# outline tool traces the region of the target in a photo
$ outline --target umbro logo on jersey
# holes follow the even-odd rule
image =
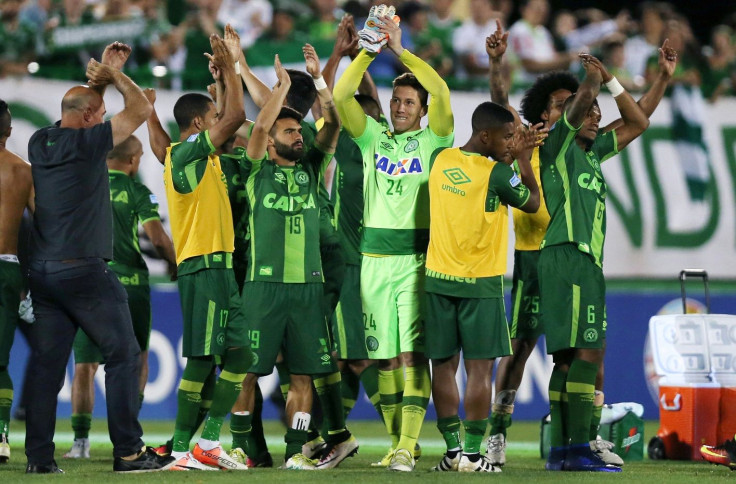
[[[459,168],[452,168],[443,170],[443,174],[455,185],[459,185],[471,182],[472,180]]]
[[[286,179],[283,173],[279,172],[275,172],[274,175],[275,180],[280,183],[286,183]]]
[[[380,144],[383,149],[389,151],[393,150],[393,146],[390,144],[385,142],[381,142]]]
[[[422,163],[418,157],[407,158],[393,162],[388,157],[375,154],[374,156],[376,160],[376,170],[385,173],[390,176],[413,175],[418,175],[423,173]]]

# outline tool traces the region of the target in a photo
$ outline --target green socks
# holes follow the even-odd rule
[[[197,420],[202,401],[202,389],[214,366],[212,358],[205,357],[201,358],[188,358],[177,394],[177,411],[172,449],[173,452],[189,452],[189,444],[192,436],[196,430]]]
[[[480,420],[472,421],[465,420],[463,424],[465,430],[464,453],[467,454],[476,454],[480,452],[480,447],[488,425],[488,418]]]
[[[92,414],[84,413],[86,414],[72,414],[71,418],[71,422],[72,428],[74,432],[74,439],[80,439],[89,437],[89,433],[91,426]]]
[[[426,412],[426,408],[428,404],[431,391],[431,386],[429,366],[425,364],[405,368],[406,378],[404,393],[402,401],[401,422],[401,433],[399,442],[396,448],[406,449],[413,453],[419,436]]]
[[[589,440],[593,441],[597,439],[602,413],[604,402],[604,394],[602,391],[596,390],[595,393],[590,429]]]
[[[343,413],[346,420],[355,405],[359,395],[360,385],[360,380],[350,369],[346,369],[341,372],[341,389]]]
[[[374,408],[376,409],[378,415],[383,422],[383,414],[381,408],[381,397],[379,391],[379,372],[376,364],[374,364],[364,369],[360,376],[360,381],[362,382],[365,392]]]
[[[438,418],[437,423],[437,427],[445,441],[447,450],[451,451],[460,449],[460,427],[461,423],[458,415],[452,415],[454,416],[443,418]]]
[[[574,359],[570,366],[566,382],[566,389],[568,397],[568,415],[574,415],[576,418],[568,418],[566,422],[571,445],[588,443],[590,434],[593,409],[595,386],[595,381],[598,369],[598,365],[578,359]]]
[[[345,418],[342,404],[341,387],[341,376],[339,372],[336,372],[316,378],[313,376],[313,382],[322,407],[324,422],[323,428],[327,428],[327,432],[324,436],[326,442],[331,443],[338,443],[345,440]]]
[[[224,419],[231,410],[242,388],[242,384],[252,360],[252,354],[247,346],[233,349],[227,351],[223,368],[216,383],[211,407],[201,436],[202,440],[219,441],[221,427]]]
[[[0,433],[8,434],[10,419],[10,415],[13,399],[13,385],[6,366],[0,372]]]
[[[405,385],[403,368],[396,368],[398,369],[384,371],[379,369],[378,374],[378,386],[380,393],[380,408],[387,431],[392,441],[391,447],[396,448],[398,444],[400,435],[401,419],[402,415],[400,409]]]
[[[551,447],[566,447],[568,444],[568,437],[565,426],[565,419],[567,399],[566,386],[566,381],[568,373],[560,370],[555,366],[550,377],[549,388],[548,392],[550,405],[550,427]]]
[[[244,451],[247,455],[251,456],[252,450],[249,450],[250,445],[250,436],[252,429],[252,415],[248,412],[239,412],[231,415],[230,422],[230,429],[232,436],[232,449],[239,448]]]

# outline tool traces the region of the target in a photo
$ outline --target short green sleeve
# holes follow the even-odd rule
[[[528,200],[530,196],[530,191],[522,182],[519,176],[507,165],[500,163],[496,163],[492,169],[489,179],[488,192],[486,202],[486,211],[496,211],[498,202],[518,208],[524,205]]]

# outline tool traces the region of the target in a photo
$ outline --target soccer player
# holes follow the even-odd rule
[[[525,364],[543,330],[539,317],[539,289],[537,271],[539,248],[549,222],[549,216],[542,196],[537,214],[529,214],[513,208],[515,238],[514,275],[512,290],[512,318],[510,322],[513,354],[500,360],[496,378],[496,395],[494,401],[490,436],[488,442],[488,455],[494,465],[505,465],[506,429],[510,426],[516,392],[521,382]],[[567,98],[578,89],[579,82],[572,73],[565,71],[556,71],[541,75],[525,93],[521,103],[521,111],[526,120],[533,124],[542,123],[548,127],[554,125],[561,115],[561,108]],[[486,47],[490,60],[490,87],[492,100],[504,106],[513,113],[518,123],[522,122],[513,108],[508,105],[508,94],[503,75],[502,59],[507,45],[508,35],[497,23],[497,31],[486,39]],[[655,82],[638,102],[648,117],[653,113],[663,96],[676,64],[676,55],[665,40],[660,51],[660,73]],[[603,403],[603,367],[602,364],[596,381],[596,392],[590,437],[592,449],[608,463],[623,465],[623,460],[610,450],[606,442],[599,439],[597,435]],[[535,149],[532,156],[532,166],[539,184],[539,150]],[[604,128],[604,132],[615,128],[621,120],[616,120]]]
[[[529,160],[532,150],[545,137],[534,129],[518,128],[518,139],[514,139],[514,117],[508,110],[495,103],[484,102],[472,114],[472,137],[461,147],[441,151],[433,162],[429,180],[430,202],[430,236],[426,269],[426,356],[431,359],[433,373],[432,392],[438,419],[437,425],[447,445],[447,451],[434,471],[500,472],[500,467],[494,467],[487,456],[481,456],[480,447],[487,427],[492,393],[491,383],[494,359],[512,353],[503,299],[503,276],[506,271],[508,231],[508,204],[533,214],[539,206],[539,191]],[[459,393],[455,381],[461,349],[467,374],[465,396],[464,447],[460,447]],[[519,158],[522,179],[506,164],[512,158]],[[514,143],[519,151],[511,154]]]
[[[600,167],[601,163],[617,153],[642,133],[649,125],[648,116],[597,59],[587,54],[579,54],[586,74],[577,92],[565,101],[561,118],[550,130],[548,139],[540,149],[540,172],[550,220],[541,248],[538,266],[541,317],[545,330],[548,353],[552,354],[555,363],[549,385],[551,418],[555,423],[552,434],[552,447],[546,466],[547,470],[562,470],[620,472],[620,468],[607,464],[591,450],[589,441],[596,379],[602,360],[606,334],[605,307],[605,284],[602,271],[603,249],[606,225],[605,202],[607,187]],[[596,100],[602,82],[606,84],[615,99],[622,118],[620,125],[611,131],[599,133],[601,113]]]
[[[374,44],[361,43],[364,48],[348,68],[335,86],[335,98],[344,126],[361,150],[364,170],[364,214],[361,244],[361,292],[369,358],[379,360],[379,388],[385,424],[392,439],[391,449],[386,458],[392,471],[412,471],[415,465],[414,450],[422,425],[431,390],[429,367],[424,355],[423,312],[424,261],[429,235],[428,177],[430,157],[435,150],[452,146],[454,138],[454,122],[450,104],[450,92],[446,83],[432,68],[401,45],[401,30],[391,17],[382,16],[366,23],[377,25],[380,40]],[[388,130],[365,113],[353,96],[364,74],[383,42],[411,72],[394,79],[390,110],[393,131]],[[427,114],[429,120],[427,128],[421,128],[421,120]],[[428,93],[432,99],[427,108]],[[405,368],[399,365],[400,355]]]
[[[7,463],[10,457],[10,449],[8,441],[11,408],[13,400],[13,385],[7,368],[11,349],[19,316],[18,312],[21,299],[22,281],[20,266],[18,259],[18,234],[25,206],[33,208],[33,187],[30,164],[14,153],[6,149],[6,143],[12,132],[12,119],[10,110],[6,101],[0,100],[0,195],[0,270],[0,464]]]
[[[221,72],[226,87],[222,110],[219,114],[210,98],[199,94],[184,94],[174,105],[174,115],[181,133],[180,142],[172,144],[168,151],[164,167],[164,178],[169,206],[172,233],[176,251],[178,279],[184,323],[183,355],[187,360],[178,392],[178,405],[172,452],[176,460],[175,470],[206,469],[208,465],[226,469],[245,470],[246,466],[230,458],[219,443],[220,427],[238,395],[242,381],[252,361],[240,295],[232,269],[232,253],[234,249],[234,233],[231,209],[227,195],[227,185],[216,150],[232,136],[245,120],[242,85],[235,71],[235,62],[222,39],[214,35],[209,38],[213,51],[209,61]],[[190,454],[189,443],[200,412],[203,386],[215,371],[215,357],[222,359],[222,368],[216,383],[210,409],[201,437]]]
[[[126,290],[134,332],[141,350],[139,389],[139,405],[142,404],[144,391],[148,376],[148,349],[151,327],[151,312],[150,289],[148,282],[148,269],[140,251],[138,236],[138,225],[140,224],[160,256],[175,268],[176,259],[172,242],[163,227],[158,211],[158,201],[146,186],[134,178],[138,170],[143,151],[141,143],[134,135],[113,148],[107,155],[107,160],[113,216],[113,259],[108,264]],[[101,352],[83,330],[78,330],[73,345],[75,366],[72,384],[72,411],[71,422],[74,433],[74,444],[64,458],[89,458],[89,434],[94,404],[94,376],[100,363],[104,363]]]
[[[245,299],[252,302],[248,315],[251,341],[256,360],[243,385],[247,393],[258,377],[271,372],[278,353],[282,351],[291,376],[286,405],[288,419],[291,425],[286,434],[285,468],[300,469],[330,468],[335,461],[321,461],[319,467],[302,453],[302,446],[306,443],[312,402],[311,381],[322,375],[337,374],[334,361],[330,354],[330,341],[323,308],[322,270],[319,250],[320,230],[317,188],[321,177],[335,150],[340,124],[331,94],[319,70],[319,61],[313,48],[307,44],[303,48],[308,72],[312,76],[326,123],[316,136],[313,147],[304,153],[300,112],[283,105],[291,85],[291,78],[276,57],[275,67],[279,82],[256,119],[247,147],[244,170],[250,209],[249,229],[250,241],[247,279],[244,290]],[[327,446],[337,450],[327,453],[344,457],[357,452],[358,443],[344,427],[329,430]],[[322,400],[326,412],[342,411],[337,392],[337,401]],[[275,244],[276,240],[285,240],[283,245]]]
[[[129,47],[115,42],[103,51],[103,62],[108,57],[118,59],[109,65],[90,59],[86,72],[91,86],[76,86],[66,93],[61,104],[61,122],[38,130],[28,142],[35,194],[35,207],[33,235],[33,258],[30,265],[30,286],[36,320],[31,329],[33,371],[30,387],[26,432],[27,473],[61,473],[53,457],[57,394],[62,385],[67,362],[77,328],[81,327],[101,349],[106,362],[106,389],[108,422],[114,457],[113,469],[118,472],[139,472],[165,469],[173,464],[173,459],[163,458],[144,446],[138,419],[139,347],[134,334],[125,290],[105,262],[113,258],[112,215],[107,167],[105,161],[107,152],[128,138],[148,117],[151,107],[139,87],[119,70],[131,52]],[[123,96],[126,108],[104,123],[105,105],[101,93],[111,83]]]

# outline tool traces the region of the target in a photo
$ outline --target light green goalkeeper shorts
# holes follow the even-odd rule
[[[423,314],[425,258],[424,253],[410,255],[394,255],[383,257],[375,257],[363,255],[360,275],[361,287],[361,296],[365,323],[366,345],[370,359],[388,359],[393,358],[404,352],[424,352]]]

